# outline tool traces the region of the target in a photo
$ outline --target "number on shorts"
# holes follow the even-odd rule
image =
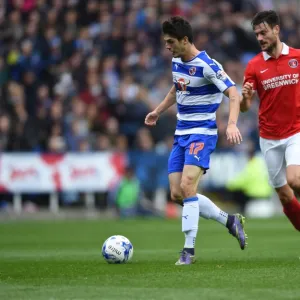
[[[199,151],[201,151],[204,147],[204,143],[200,142],[196,142],[198,143],[192,143],[190,146],[189,154],[193,155],[197,155]]]

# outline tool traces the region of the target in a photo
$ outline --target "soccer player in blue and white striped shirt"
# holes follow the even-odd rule
[[[173,54],[172,64],[173,82],[174,84],[165,98],[156,109],[147,115],[145,121],[146,125],[155,126],[160,114],[177,102],[178,113],[173,148],[169,158],[168,168],[172,201],[183,204],[182,217],[182,230],[185,235],[185,244],[179,259],[175,264],[179,265],[192,264],[195,260],[194,246],[198,228],[199,215],[207,219],[214,219],[228,228],[230,233],[237,238],[242,250],[246,247],[246,237],[244,230],[244,217],[238,214],[230,215],[220,209],[209,199],[203,195],[197,194],[197,187],[202,176],[209,168],[210,154],[214,151],[217,141],[216,111],[222,101],[223,93],[230,99],[230,109],[228,125],[226,133],[229,141],[234,144],[242,142],[242,137],[237,127],[237,123],[240,107],[240,97],[234,83],[224,71],[221,65],[210,57],[205,51],[199,51],[193,43],[193,37],[191,25],[181,17],[174,17],[163,23],[162,28],[166,48]]]

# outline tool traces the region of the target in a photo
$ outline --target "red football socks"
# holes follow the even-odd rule
[[[295,196],[294,196],[293,200],[287,204],[285,206],[284,204],[283,210],[285,214],[293,225],[299,232],[300,230],[300,203]]]

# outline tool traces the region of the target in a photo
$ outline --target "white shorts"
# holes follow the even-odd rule
[[[270,185],[276,188],[282,187],[287,184],[286,175],[286,167],[290,165],[300,165],[300,132],[294,135],[285,139],[277,140],[272,140],[268,139],[260,138],[260,147],[266,162],[267,168],[268,168],[269,178]]]

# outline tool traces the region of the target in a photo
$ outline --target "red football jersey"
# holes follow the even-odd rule
[[[300,132],[300,49],[295,49],[283,44],[282,54],[277,59],[270,57],[266,52],[262,52],[249,61],[245,73],[244,83],[248,82],[253,83],[253,89],[257,91],[260,100],[259,113],[259,126],[260,136],[267,139],[283,139]]]

